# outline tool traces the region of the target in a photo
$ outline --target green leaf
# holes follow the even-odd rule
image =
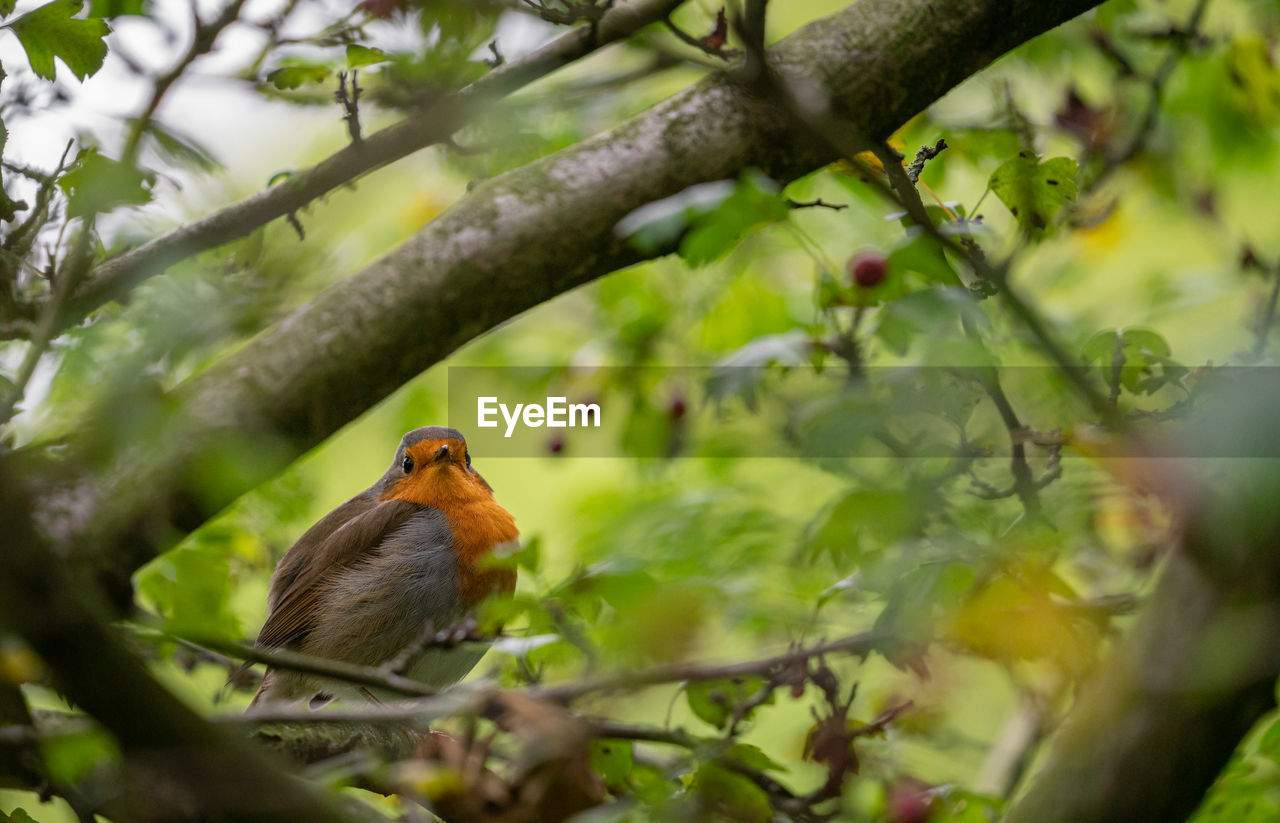
[[[38,76],[50,80],[55,78],[55,58],[59,59],[78,78],[83,80],[100,70],[107,53],[107,46],[104,40],[111,28],[101,19],[78,19],[73,17],[83,9],[81,0],[56,0],[27,13],[7,25],[22,43],[32,69]]]
[[[898,490],[869,488],[852,491],[822,512],[810,525],[805,536],[805,548],[810,560],[829,554],[841,566],[848,564],[858,565],[866,552],[884,547],[914,534],[920,526],[920,516],[916,496]]]
[[[1132,350],[1136,353],[1140,353],[1156,357],[1167,357],[1171,352],[1169,345],[1165,339],[1157,332],[1147,329],[1126,329],[1121,337],[1123,346],[1126,351]]]
[[[81,733],[54,736],[43,739],[40,746],[43,760],[51,778],[57,781],[57,785],[76,785],[89,774],[112,762],[118,762],[120,754],[114,739],[104,731],[95,729]]]
[[[16,808],[7,814],[0,812],[0,823],[39,823],[22,808]]]
[[[16,0],[0,0],[0,17],[3,17],[7,16],[13,12],[16,6]]]
[[[1082,353],[1087,363],[1100,362],[1105,365],[1109,365],[1114,355],[1118,336],[1118,330],[1103,330],[1090,337],[1083,346]]]
[[[519,549],[509,555],[519,567],[536,574],[539,570],[541,558],[541,537],[535,536],[525,541]]]
[[[715,763],[703,763],[689,779],[690,788],[697,792],[706,806],[717,811],[725,818],[743,823],[766,823],[774,817],[768,794],[750,779]]]
[[[74,167],[58,179],[58,184],[68,196],[68,214],[73,217],[86,217],[92,214],[106,212],[120,205],[140,205],[151,201],[150,187],[154,181],[153,174],[102,156],[95,149],[82,151]]]
[[[1097,363],[1105,383],[1114,392],[1117,379],[1127,391],[1136,394],[1151,394],[1168,384],[1177,384],[1187,373],[1188,369],[1170,358],[1171,348],[1163,336],[1151,329],[1133,328],[1125,330],[1105,330],[1094,335],[1084,345],[1083,354],[1087,363]],[[1112,366],[1118,344],[1123,363],[1118,373]]]
[[[1037,231],[1046,229],[1063,207],[1075,199],[1077,192],[1075,178],[1078,168],[1076,162],[1070,158],[1060,157],[1041,162],[1026,151],[997,167],[990,179],[989,187],[1024,226]]]
[[[381,49],[352,44],[348,44],[346,48],[346,58],[348,66],[352,69],[387,62],[391,59]]]
[[[197,637],[240,637],[242,625],[230,607],[231,585],[228,544],[233,535],[213,535],[201,538],[197,535],[194,545],[184,546],[161,556],[138,572],[136,582],[139,593],[147,598],[164,619],[168,630]]]
[[[918,230],[914,230],[906,243],[891,252],[887,260],[890,276],[897,275],[910,271],[924,275],[927,280],[945,285],[959,285],[960,281],[956,273],[944,255],[942,248],[935,238]]]
[[[591,767],[603,777],[607,785],[612,786],[625,783],[629,777],[634,763],[633,745],[630,740],[612,739],[596,739],[592,743],[589,756]]]
[[[901,576],[892,586],[885,606],[875,623],[875,630],[886,638],[878,649],[895,667],[924,671],[923,654],[933,637],[938,611],[946,612],[955,607],[976,582],[976,573],[970,564],[960,562],[923,564]]]
[[[945,340],[961,336],[963,318],[976,328],[982,328],[989,322],[970,294],[959,286],[930,286],[889,300],[876,319],[876,335],[898,354],[905,353],[913,339]]]
[[[300,61],[278,68],[267,75],[267,81],[281,90],[288,90],[295,89],[307,84],[318,84],[323,82],[331,76],[332,68],[325,63],[305,62]]]
[[[90,0],[89,18],[109,18],[127,15],[148,16],[147,4],[149,0]]]
[[[756,677],[738,677],[729,679],[689,684],[685,690],[686,700],[692,712],[700,719],[717,728],[723,729],[728,723],[735,709],[753,697],[764,685],[763,679]],[[765,704],[774,702],[771,694]],[[753,712],[747,712],[743,719],[749,718]]]
[[[785,220],[790,214],[790,207],[774,182],[758,172],[747,172],[739,181],[733,193],[716,208],[698,220],[680,242],[679,255],[691,266],[701,266],[720,258],[729,253],[747,233],[760,226]]]
[[[755,745],[739,742],[730,746],[725,756],[736,760],[744,765],[762,772],[769,771],[788,772],[787,767],[770,758],[766,753]]]

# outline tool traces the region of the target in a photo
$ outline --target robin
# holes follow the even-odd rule
[[[455,429],[433,426],[412,430],[403,436],[390,469],[373,486],[339,506],[306,531],[279,562],[270,583],[267,618],[257,640],[263,646],[291,649],[314,656],[366,665],[379,665],[413,648],[427,631],[448,628],[492,593],[510,594],[515,584],[515,570],[491,567],[485,560],[495,548],[515,544],[518,534],[513,517],[494,500],[491,488],[475,469],[463,435]],[[269,668],[251,705],[334,696],[351,690],[372,699],[370,692],[297,672]],[[483,648],[422,649],[406,662],[403,674],[441,689],[461,679],[479,661]]]

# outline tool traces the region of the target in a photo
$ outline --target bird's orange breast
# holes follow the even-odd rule
[[[494,500],[488,486],[476,475],[450,472],[446,474],[423,473],[417,476],[407,477],[390,490],[386,497],[407,500],[440,510],[449,521],[458,567],[460,596],[468,606],[474,606],[494,592],[509,593],[514,589],[516,577],[513,569],[492,567],[488,561],[493,548],[518,539],[518,533],[513,516]]]
[[[469,606],[476,604],[494,592],[508,594],[514,589],[516,576],[513,569],[492,567],[488,562],[493,548],[517,539],[518,533],[512,516],[500,505],[491,499],[466,505],[445,513],[453,532],[454,546],[457,556],[461,597]]]

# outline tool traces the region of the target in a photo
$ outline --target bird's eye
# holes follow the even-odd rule
[[[414,467],[414,459],[410,456],[406,455],[402,462],[402,469],[405,474],[410,474]]]
[[[472,462],[470,453],[468,451],[465,456],[465,462],[467,467],[471,466]]]

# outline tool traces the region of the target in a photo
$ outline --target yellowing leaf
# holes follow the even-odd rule
[[[1053,600],[1046,589],[1010,575],[1005,575],[992,580],[972,593],[959,607],[950,619],[949,632],[951,639],[979,654],[999,661],[1030,660],[1051,660],[1072,673],[1081,674],[1093,659],[1097,640],[1096,633],[1089,625],[1074,619],[1068,607]]]

